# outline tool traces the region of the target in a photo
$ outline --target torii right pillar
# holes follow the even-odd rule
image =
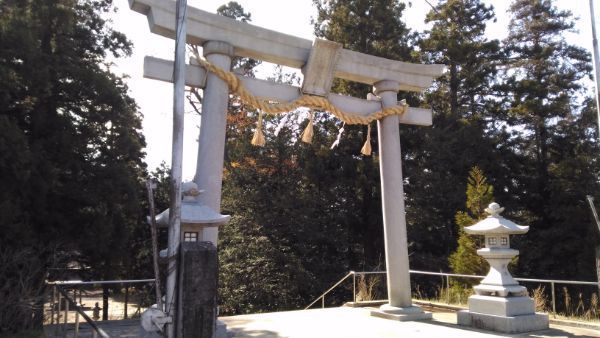
[[[389,303],[381,306],[379,310],[372,311],[371,315],[395,320],[406,321],[432,319],[432,314],[424,311],[419,307],[412,304],[407,238],[401,154],[399,130],[399,117],[395,115],[390,115],[378,121],[378,131],[382,201],[387,279],[387,286]],[[397,105],[397,94],[401,87],[397,81],[384,80],[374,84],[374,93],[381,98],[382,107],[384,108]]]

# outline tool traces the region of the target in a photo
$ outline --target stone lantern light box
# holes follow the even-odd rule
[[[483,235],[485,239],[485,247],[477,250],[478,254],[487,260],[490,265],[490,270],[480,284],[474,287],[475,295],[469,297],[468,304],[470,310],[458,311],[458,324],[496,331],[510,333],[524,332],[543,329],[547,329],[549,323],[547,314],[536,313],[534,301],[528,296],[527,289],[519,284],[511,275],[508,269],[508,265],[512,258],[518,255],[519,251],[510,248],[510,235],[523,234],[529,230],[528,226],[517,225],[499,214],[505,210],[497,203],[492,203],[484,210],[490,215],[474,225],[465,228],[466,233],[474,235]]]
[[[216,227],[229,221],[230,215],[223,215],[198,201],[197,197],[202,191],[198,190],[196,183],[192,182],[186,182],[182,184],[183,197],[181,207],[181,241],[194,242],[198,241],[203,238],[202,233],[205,228],[212,227]],[[169,208],[156,216],[156,224],[161,227],[168,227],[169,223]]]

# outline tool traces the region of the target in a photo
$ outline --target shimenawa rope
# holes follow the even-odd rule
[[[214,74],[227,83],[231,92],[239,96],[244,103],[260,110],[256,130],[252,140],[252,145],[264,146],[265,142],[265,138],[262,132],[262,114],[266,113],[271,115],[275,115],[291,111],[299,107],[307,107],[313,109],[328,111],[333,115],[346,124],[359,124],[368,125],[368,130],[366,142],[361,151],[364,155],[371,155],[370,134],[371,128],[369,123],[391,115],[401,115],[406,111],[407,106],[404,100],[401,105],[387,107],[368,115],[360,115],[342,111],[332,104],[327,98],[309,95],[303,95],[296,99],[290,102],[284,102],[272,103],[258,98],[249,92],[244,86],[238,77],[233,73],[225,70],[213,64],[202,58],[194,50],[195,58],[198,64]],[[309,117],[309,122],[302,136],[302,142],[311,143],[314,132],[313,128],[314,112],[311,110]]]

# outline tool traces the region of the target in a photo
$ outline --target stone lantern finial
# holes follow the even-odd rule
[[[191,181],[192,182],[186,182],[182,183],[182,191],[183,199],[186,201],[196,200],[194,199],[203,192],[203,190],[199,190],[197,185],[195,182]]]
[[[492,217],[498,217],[504,210],[505,209],[498,204],[499,203],[493,202],[491,203],[490,203],[486,209],[483,209]]]

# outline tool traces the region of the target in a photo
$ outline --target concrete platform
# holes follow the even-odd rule
[[[374,317],[369,314],[373,308],[356,308],[342,307],[333,308],[245,315],[219,318],[226,323],[233,337],[251,337],[274,338],[284,337],[309,338],[320,337],[369,338],[420,338],[424,337],[465,338],[522,337],[600,337],[600,331],[581,328],[564,327],[552,325],[551,329],[515,335],[501,334],[457,326],[455,313],[433,313],[433,320],[426,321],[402,322]]]
[[[233,337],[292,338],[313,338],[317,337],[338,338],[421,338],[425,337],[462,338],[528,337],[534,338],[549,337],[555,338],[564,337],[575,337],[579,338],[592,337],[600,337],[600,330],[579,327],[561,326],[551,323],[551,329],[515,335],[494,333],[486,331],[462,327],[456,324],[456,314],[451,312],[441,312],[433,313],[433,320],[409,322],[402,322],[374,317],[369,314],[374,308],[360,308],[342,307],[334,308],[294,311],[222,317],[219,318],[225,322]],[[139,320],[123,320],[120,321],[97,322],[111,337],[139,337]],[[64,336],[56,325],[46,325],[44,329],[46,337],[74,337],[73,324],[69,324]],[[91,337],[91,329],[83,323],[79,337]]]

